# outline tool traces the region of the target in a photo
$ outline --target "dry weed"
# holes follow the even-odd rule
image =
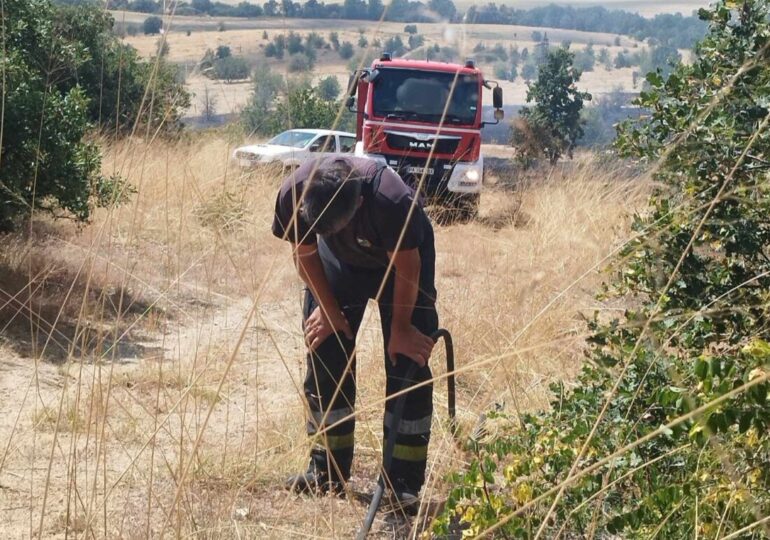
[[[296,498],[277,488],[286,475],[304,466],[308,453],[301,390],[304,351],[299,326],[301,291],[286,246],[270,234],[274,197],[281,176],[275,170],[243,174],[229,165],[230,147],[226,142],[204,138],[174,143],[126,141],[108,148],[104,172],[124,176],[138,191],[125,206],[97,211],[92,223],[82,228],[40,221],[25,233],[1,238],[0,262],[7,271],[0,278],[0,320],[8,345],[0,349],[3,378],[0,382],[0,472],[0,528],[12,536],[80,534],[85,536],[143,538],[167,535],[212,538],[351,537],[363,517],[364,504],[353,496],[349,501]],[[481,413],[498,402],[519,410],[542,406],[546,382],[570,377],[580,364],[583,327],[577,314],[604,308],[592,299],[605,259],[626,236],[627,215],[641,204],[647,184],[585,158],[541,177],[511,185],[500,179],[483,197],[481,218],[473,223],[437,228],[439,311],[442,322],[455,336],[462,422],[467,432]],[[371,489],[379,462],[384,377],[382,343],[375,310],[370,310],[359,337],[359,409],[353,490]],[[463,461],[447,429],[443,380],[436,383],[436,415],[426,496],[437,499],[443,494],[442,475]],[[399,526],[378,521],[375,534],[392,538]],[[55,345],[64,364],[58,370],[44,353]],[[442,352],[432,360],[436,377],[444,373]]]

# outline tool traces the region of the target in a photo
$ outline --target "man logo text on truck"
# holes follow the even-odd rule
[[[427,142],[411,141],[409,143],[410,148],[421,149],[430,149],[432,146],[432,144]]]

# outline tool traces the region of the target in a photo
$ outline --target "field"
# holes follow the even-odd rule
[[[706,7],[710,3],[700,0],[686,0],[675,2],[667,2],[663,0],[649,0],[645,1],[633,0],[571,0],[567,2],[559,2],[563,4],[578,7],[602,6],[610,9],[620,9],[631,12],[635,12],[647,17],[651,17],[660,13],[680,13],[687,15],[701,7]],[[496,3],[500,5],[509,5],[521,9],[528,9],[544,5],[543,3],[533,0],[505,0]],[[475,3],[467,0],[460,0],[455,3],[458,9],[464,9]],[[222,0],[228,4],[238,4],[242,0]]]
[[[227,83],[210,80],[202,76],[195,67],[208,49],[215,50],[218,45],[230,46],[234,54],[243,56],[252,63],[265,62],[278,72],[286,73],[288,55],[285,60],[265,59],[264,48],[269,41],[263,38],[263,32],[267,32],[268,38],[294,31],[304,36],[311,32],[315,32],[326,38],[332,23],[341,40],[356,44],[362,32],[371,43],[378,38],[384,41],[391,36],[400,35],[404,40],[403,23],[378,23],[367,21],[338,21],[303,19],[221,19],[182,16],[169,18],[170,31],[165,35],[169,48],[168,60],[186,65],[188,86],[195,96],[187,116],[198,116],[203,89],[207,86],[218,98],[218,114],[237,113],[248,101],[252,86],[246,81]],[[633,51],[646,46],[627,37],[620,38],[620,45],[615,45],[616,35],[589,32],[501,25],[452,25],[434,23],[418,25],[419,31],[426,39],[426,45],[452,46],[458,50],[460,58],[474,57],[473,48],[480,42],[490,47],[500,43],[507,49],[513,46],[533,52],[535,45],[531,38],[533,30],[545,31],[552,43],[571,42],[574,51],[593,43],[596,52],[605,46],[613,57],[622,51]],[[597,62],[595,71],[584,73],[579,86],[599,97],[617,89],[627,92],[639,91],[633,82],[633,68],[607,70]],[[332,50],[323,50],[318,52],[318,61],[312,75],[316,79],[322,76],[335,75],[344,88],[350,73],[348,63]],[[502,81],[506,105],[520,105],[526,102],[526,83],[520,76],[514,82]],[[149,57],[157,51],[158,36],[126,36],[125,41],[135,47],[144,56]],[[127,12],[113,12],[116,21],[126,24],[140,24],[146,15]],[[481,63],[481,67],[488,78],[494,78],[492,65]],[[425,50],[421,48],[409,53],[406,57],[421,58]],[[485,105],[491,105],[491,93],[485,93]],[[220,23],[225,24],[225,31],[217,31]],[[371,49],[372,54],[381,52]]]
[[[304,467],[308,451],[300,392],[304,350],[299,324],[301,289],[285,245],[269,234],[273,197],[280,178],[274,171],[241,176],[227,164],[232,143],[207,135],[172,144],[131,140],[107,145],[104,172],[123,174],[137,190],[122,207],[100,211],[86,227],[52,222],[41,216],[22,232],[0,238],[0,372],[0,528],[8,538],[122,537],[269,538],[348,538],[356,529],[366,510],[361,500],[295,497],[278,488],[287,474]],[[480,413],[496,406],[512,412],[544,407],[548,382],[567,379],[579,368],[586,329],[579,315],[618,309],[593,299],[607,259],[628,236],[628,216],[642,205],[649,183],[617,165],[599,164],[588,154],[545,175],[502,173],[488,187],[478,221],[437,228],[439,311],[442,325],[453,331],[457,349],[460,423],[465,433],[472,429]],[[375,314],[370,308],[359,338],[359,416],[353,489],[371,490],[379,458],[383,378],[381,339]],[[444,472],[467,461],[446,430],[445,388],[441,380],[436,384],[434,437],[431,441],[427,498],[439,498]],[[408,538],[407,522],[377,518],[375,538]],[[437,378],[445,372],[440,351],[431,360]],[[424,516],[413,523],[418,533]]]

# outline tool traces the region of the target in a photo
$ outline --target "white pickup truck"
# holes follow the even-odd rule
[[[346,132],[318,129],[296,129],[283,132],[265,143],[238,147],[233,153],[233,158],[241,168],[253,168],[260,165],[273,164],[282,164],[284,168],[295,168],[308,159],[323,154],[352,154],[355,148],[356,140],[355,134]]]

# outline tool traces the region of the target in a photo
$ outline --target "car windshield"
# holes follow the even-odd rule
[[[405,120],[414,120],[428,122],[440,122],[447,103],[445,123],[467,125],[475,122],[479,105],[479,85],[477,76],[433,71],[428,72],[408,69],[379,68],[377,76],[374,80],[373,107],[374,116]]]
[[[268,144],[292,147],[297,148],[302,148],[308,145],[316,136],[316,134],[296,131],[287,131],[280,134],[268,141]]]

